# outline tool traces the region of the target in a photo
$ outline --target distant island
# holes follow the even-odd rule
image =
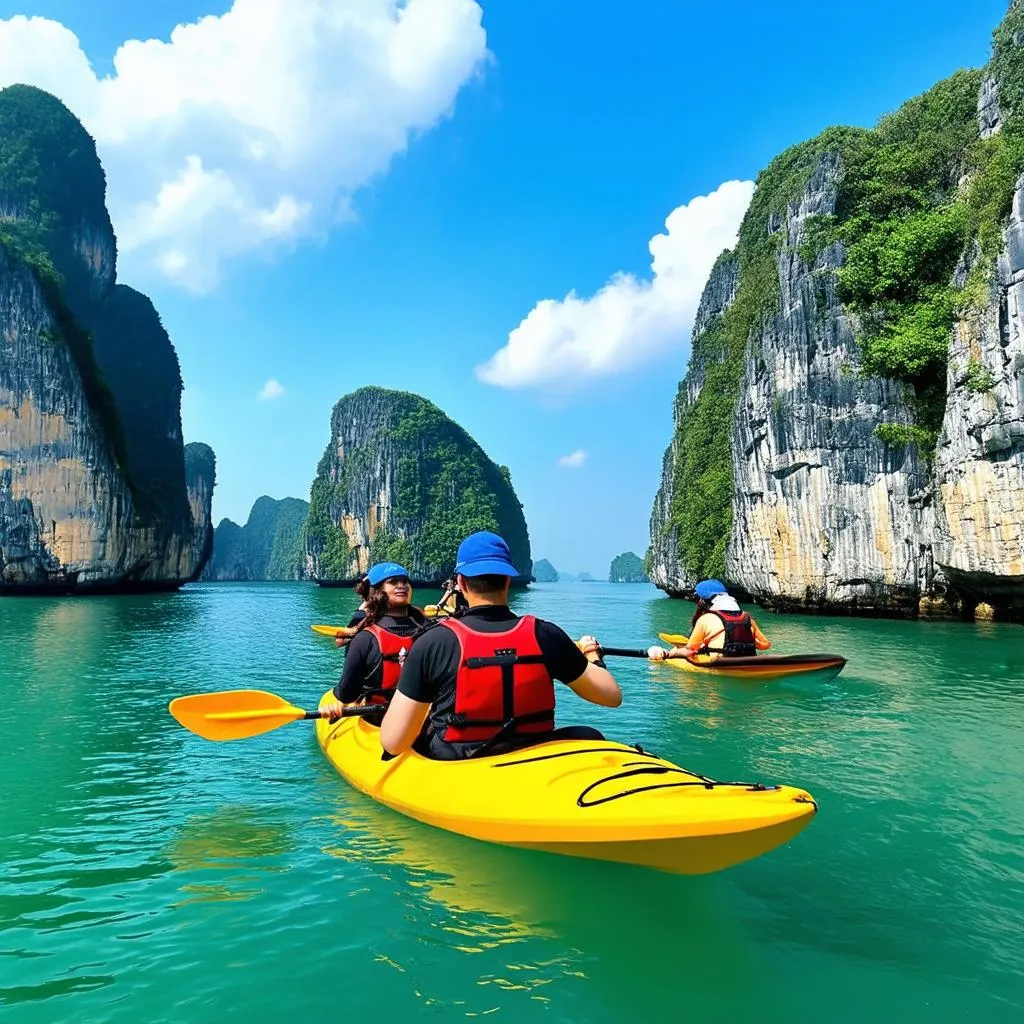
[[[295,498],[274,499],[263,495],[254,503],[245,526],[241,526],[225,517],[214,531],[213,554],[201,578],[205,581],[301,580],[307,578],[304,529],[308,510],[308,502]]]
[[[643,560],[633,552],[629,551],[616,556],[611,562],[608,579],[614,583],[639,583],[648,582],[648,578],[644,570]]]
[[[416,394],[366,386],[339,399],[331,414],[330,437],[312,484],[305,533],[306,571],[322,586],[347,586],[377,561],[395,561],[407,567],[414,581],[439,583],[454,572],[456,548],[463,537],[477,530],[494,530],[507,540],[514,563],[523,575],[515,582],[524,586],[530,579],[532,564],[527,525],[507,467],[495,464],[472,437],[434,404]]]
[[[536,582],[545,583],[559,582],[560,576],[558,572],[549,560],[545,559],[541,559],[533,564],[533,575]]]

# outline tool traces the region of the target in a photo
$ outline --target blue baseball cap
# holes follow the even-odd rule
[[[494,533],[486,531],[479,531],[465,538],[458,548],[455,572],[467,577],[486,575],[519,576],[519,572],[512,563],[509,547],[503,538]]]
[[[704,600],[708,600],[717,595],[728,593],[727,589],[723,583],[714,579],[702,581],[695,586],[695,592],[697,597]]]
[[[398,577],[403,577],[408,578],[409,574],[408,570],[399,564],[391,562],[376,563],[368,570],[367,577],[370,585],[377,586],[389,578]]]

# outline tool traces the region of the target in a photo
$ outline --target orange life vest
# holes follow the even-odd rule
[[[528,615],[522,617],[511,629],[500,632],[476,632],[458,619],[444,619],[441,625],[452,630],[459,640],[460,652],[453,709],[437,724],[445,726],[440,738],[447,743],[476,742],[549,732],[554,728],[555,691],[552,677],[545,665],[536,634],[536,618]]]

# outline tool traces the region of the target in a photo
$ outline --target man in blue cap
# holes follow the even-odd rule
[[[457,549],[456,582],[469,607],[462,616],[445,619],[421,635],[405,662],[395,695],[381,726],[381,743],[388,754],[397,755],[412,747],[429,716],[429,735],[421,742],[424,752],[437,759],[454,760],[537,743],[556,738],[601,739],[601,733],[589,727],[554,728],[555,680],[565,683],[580,697],[595,704],[616,708],[622,701],[621,689],[601,661],[596,638],[585,635],[577,646],[559,626],[530,616],[516,616],[508,607],[511,578],[519,576],[505,541],[494,533],[483,531],[468,536]]]
[[[413,593],[407,568],[392,562],[374,564],[367,572],[363,616],[358,620],[355,634],[348,643],[343,671],[333,692],[339,703],[325,705],[325,710],[340,714],[345,704],[365,699],[384,704],[393,694],[403,664],[417,633],[426,621],[421,611],[411,604]]]
[[[697,654],[707,654],[719,657],[736,657],[753,656],[760,650],[769,649],[771,645],[750,615],[743,611],[722,582],[715,578],[699,582],[695,588],[697,607],[691,622],[691,633],[685,646],[671,648],[668,652],[655,645],[647,651],[652,660],[659,661],[667,657],[691,657]]]

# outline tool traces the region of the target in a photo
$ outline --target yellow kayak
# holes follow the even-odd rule
[[[311,629],[317,634],[334,638],[344,638],[353,636],[357,630],[353,627],[349,627],[319,624],[312,624]]]
[[[700,874],[720,870],[764,854],[794,838],[809,822],[818,808],[808,792],[787,786],[770,787],[749,783],[720,783],[690,772],[641,749],[610,741],[557,740],[508,753],[454,762],[437,762],[410,751],[388,762],[382,761],[378,728],[362,718],[352,717],[334,721],[316,720],[317,739],[327,758],[348,782],[377,801],[421,822],[480,840],[574,856],[640,865],[679,874]],[[329,691],[320,703],[335,699]]]
[[[665,663],[679,670],[693,674],[764,682],[796,676],[803,678],[812,677],[817,681],[833,678],[839,674],[846,664],[846,659],[836,655],[820,654],[805,655],[736,657],[726,658],[698,654],[691,659],[681,658],[666,659]]]

